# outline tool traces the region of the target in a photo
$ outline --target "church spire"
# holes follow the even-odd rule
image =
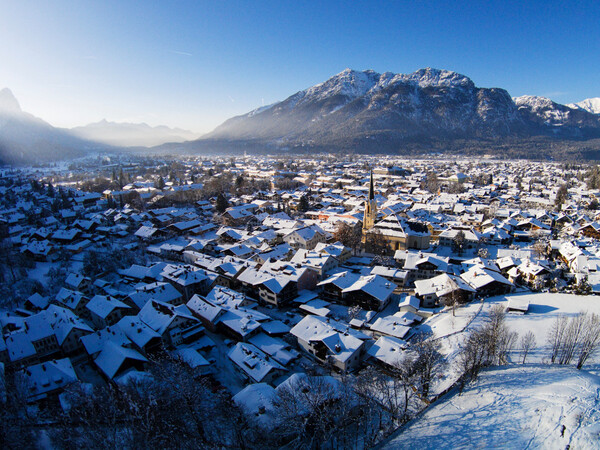
[[[369,191],[368,200],[365,201],[365,207],[363,219],[363,231],[366,231],[370,229],[374,226],[377,215],[377,204],[375,200],[374,183],[372,170],[371,169]]]

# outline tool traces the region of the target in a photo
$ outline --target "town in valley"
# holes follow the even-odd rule
[[[599,204],[600,170],[593,164],[433,156],[420,159],[349,154],[192,157],[102,154],[72,161],[0,169],[1,291],[0,375],[5,443],[49,441],[52,445],[134,447],[276,447],[280,446],[362,448],[381,443],[387,448],[410,446],[411,439],[436,438],[456,446],[467,445],[455,430],[421,427],[419,421],[443,423],[448,420],[437,408],[478,397],[487,384],[506,377],[504,394],[529,389],[513,419],[524,426],[533,410],[543,408],[545,417],[535,426],[516,435],[478,430],[484,446],[502,446],[508,438],[519,448],[531,439],[538,446],[589,445],[597,436],[597,399],[600,332],[600,233]],[[556,399],[550,380],[555,376],[564,381]],[[490,414],[509,414],[495,405],[484,403]],[[526,396],[541,396],[543,400],[527,403]]]

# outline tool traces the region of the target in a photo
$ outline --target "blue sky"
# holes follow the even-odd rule
[[[596,1],[346,1],[206,1],[52,0],[0,0],[0,87],[10,87],[25,110],[57,126],[76,126],[99,120],[130,121],[181,127],[206,133],[227,118],[279,100],[326,79],[346,68],[407,73],[426,66],[453,70],[469,76],[480,87],[505,87],[513,97],[526,94],[547,96],[562,104],[600,96],[600,3]]]

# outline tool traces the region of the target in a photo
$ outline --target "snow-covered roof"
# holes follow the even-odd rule
[[[291,346],[283,341],[283,340],[269,336],[263,333],[258,333],[258,334],[250,338],[249,342],[254,345],[265,353],[269,355],[282,365],[286,366],[293,360],[299,356],[298,352],[290,347]]]
[[[470,292],[475,292],[475,289],[463,279],[454,275],[442,274],[432,278],[423,280],[417,280],[414,282],[415,286],[415,293],[420,296],[425,296],[435,294],[438,298],[444,296],[448,295],[452,292],[459,290]]]
[[[276,409],[274,405],[277,397],[277,392],[273,387],[266,383],[255,383],[247,386],[234,396],[232,399],[247,415],[254,418],[264,428],[268,429],[274,426],[276,419]]]
[[[126,360],[132,360],[140,362],[147,362],[148,360],[136,350],[123,347],[116,343],[109,341],[104,346],[97,358],[94,361],[100,370],[110,379],[114,378]]]
[[[120,328],[123,332],[134,344],[140,348],[144,348],[152,339],[159,339],[160,335],[143,322],[138,316],[125,316],[115,325]]]
[[[371,331],[402,339],[408,334],[411,328],[412,322],[395,316],[379,317],[370,327]]]
[[[94,355],[102,350],[107,341],[111,341],[123,346],[127,346],[130,342],[126,335],[123,332],[120,327],[113,326],[111,327],[107,327],[101,330],[96,331],[80,338],[83,345],[89,355]]]
[[[351,334],[349,328],[344,332],[340,332],[334,329],[333,324],[322,318],[310,315],[304,317],[298,324],[291,329],[290,333],[305,342],[320,341],[326,345],[330,352],[329,354],[335,359],[341,362],[345,362],[362,347],[363,341]]]
[[[86,308],[90,310],[92,313],[101,318],[104,319],[113,311],[118,308],[127,309],[131,309],[129,306],[118,300],[112,297],[100,295],[96,295],[87,303]]]
[[[181,358],[185,362],[193,369],[200,367],[207,367],[211,364],[196,350],[192,348],[182,348],[174,351],[173,350],[173,354]]]
[[[408,347],[407,343],[403,340],[388,336],[381,336],[369,349],[367,352],[368,355],[378,360],[391,366],[394,366],[402,361],[405,356],[405,351]]]
[[[474,288],[479,289],[493,282],[496,282],[507,285],[512,286],[512,283],[499,273],[494,271],[483,268],[479,266],[474,266],[466,272],[460,275],[463,280],[464,280]]]
[[[368,276],[362,276],[351,285],[342,290],[343,293],[348,293],[357,291],[361,291],[366,293],[380,302],[383,303],[387,301],[397,287],[395,284],[390,282],[386,279],[379,275],[370,275]]]
[[[37,399],[42,398],[47,394],[58,389],[63,389],[68,385],[79,380],[68,357],[62,359],[49,361],[29,366],[22,372],[29,387],[28,392],[30,399]]]
[[[239,342],[229,351],[228,356],[233,362],[255,382],[260,382],[273,371],[283,371],[286,369],[272,358],[270,358],[262,351],[255,346],[247,343]]]
[[[330,303],[319,298],[312,300],[300,305],[299,309],[313,315],[324,317],[328,316],[331,312],[329,308]]]

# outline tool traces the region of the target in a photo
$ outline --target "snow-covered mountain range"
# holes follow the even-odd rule
[[[470,78],[452,71],[427,68],[409,74],[379,73],[372,70],[359,71],[347,69],[321,83],[298,92],[284,100],[227,120],[211,132],[193,141],[180,143],[197,137],[191,132],[165,127],[151,127],[145,124],[122,124],[104,121],[70,130],[56,129],[44,121],[22,111],[18,102],[7,88],[0,92],[0,160],[8,161],[34,159],[40,160],[80,155],[90,148],[140,146],[152,146],[167,142],[159,147],[161,151],[183,151],[288,150],[318,149],[327,151],[350,150],[360,152],[387,152],[415,146],[426,149],[456,146],[468,141],[476,146],[510,140],[510,146],[533,139],[568,141],[568,147],[600,137],[600,98],[594,98],[570,105],[562,105],[544,97],[526,96],[512,98],[504,88],[478,88]],[[586,146],[587,158],[596,158],[589,151],[600,153],[600,148]]]
[[[452,71],[426,68],[410,74],[378,73],[371,70],[359,71],[347,69],[322,83],[296,93],[280,102],[228,120],[200,140],[215,142],[220,141],[254,143],[291,148],[302,146],[363,149],[390,149],[408,142],[466,139],[493,139],[507,137],[526,138],[534,136],[551,136],[556,138],[581,139],[600,137],[600,117],[581,109],[558,104],[544,98],[527,96],[514,99],[502,88],[479,88],[467,77]]]

